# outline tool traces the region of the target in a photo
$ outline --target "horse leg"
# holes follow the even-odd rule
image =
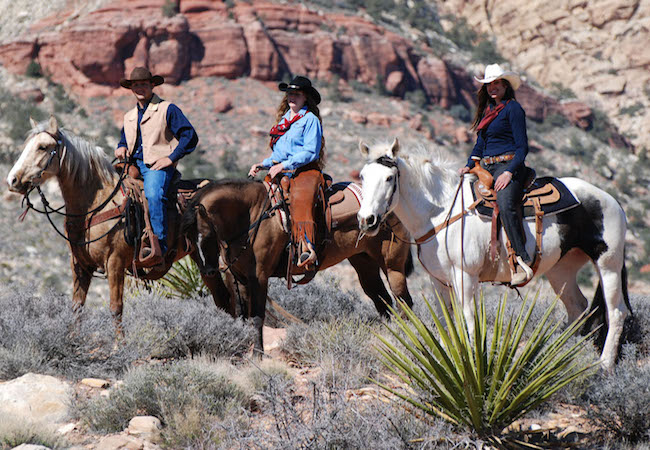
[[[122,317],[123,311],[123,303],[124,283],[125,275],[124,271],[126,264],[119,257],[109,257],[106,266],[107,279],[108,279],[110,295],[110,303],[109,307],[112,314],[117,336],[119,337],[123,337]]]
[[[268,290],[268,277],[259,275],[256,277],[249,277],[247,289],[250,300],[250,317],[253,327],[257,330],[257,334],[253,350],[253,356],[258,359],[261,359],[264,353],[263,340],[263,328],[266,310],[266,302]]]
[[[576,248],[571,250],[566,254],[549,270],[545,274],[555,293],[563,302],[566,310],[569,324],[574,322],[586,309],[588,305],[588,301],[583,294],[577,282],[577,272],[591,259],[581,250]]]
[[[347,258],[357,273],[361,286],[364,292],[373,302],[379,314],[383,317],[388,317],[388,309],[387,305],[392,306],[392,299],[380,277],[380,267],[368,254],[360,253]]]
[[[201,270],[201,277],[204,283],[211,293],[215,304],[217,308],[221,308],[235,318],[235,312],[233,300],[231,295],[225,284],[219,271],[218,270],[213,272],[205,273]],[[196,262],[199,267],[202,267],[202,261],[197,251],[193,251],[189,256]]]
[[[73,291],[73,310],[77,312],[81,312],[86,300],[90,284],[92,280],[92,270],[83,266],[79,263],[74,261],[74,256],[72,259]]]
[[[600,277],[604,297],[607,308],[607,313],[608,329],[600,360],[602,368],[608,371],[612,370],[615,365],[626,318],[630,312],[625,300],[623,292],[623,276],[624,266],[623,261],[612,261],[609,259],[600,258],[596,263]]]
[[[454,276],[455,280],[453,286],[456,299],[463,306],[463,312],[466,322],[468,331],[470,338],[473,337],[475,325],[474,311],[476,299],[475,298],[476,287],[478,283],[478,277],[456,269]]]

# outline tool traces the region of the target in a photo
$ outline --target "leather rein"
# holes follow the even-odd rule
[[[22,204],[25,208],[22,214],[19,216],[22,221],[30,209],[40,214],[44,214],[55,231],[63,238],[72,245],[79,246],[84,246],[97,241],[108,235],[122,223],[121,219],[106,232],[97,238],[91,240],[78,242],[70,240],[56,225],[51,218],[51,214],[57,214],[69,218],[79,218],[91,216],[105,208],[110,202],[120,189],[127,172],[125,169],[120,176],[118,181],[111,194],[97,207],[83,214],[75,214],[60,211],[65,208],[65,204],[58,208],[51,207],[40,187],[40,185],[36,185],[27,191],[23,197]],[[56,144],[50,152],[48,160],[35,179],[40,179],[42,175],[50,166],[55,156],[59,157],[59,165],[62,159],[61,152],[65,150],[65,145],[60,132],[52,133],[48,131],[43,131],[55,140]],[[120,205],[106,212],[88,219],[86,219],[84,229],[88,229],[92,226],[107,220],[121,216],[126,205]],[[35,188],[39,194],[43,205],[43,210],[38,209],[30,202],[29,195]],[[101,217],[101,220],[95,220]]]
[[[411,244],[422,245],[433,239],[439,232],[455,222],[461,219],[468,213],[476,208],[479,204],[483,202],[483,199],[478,199],[471,204],[467,209],[463,208],[461,212],[451,217],[451,212],[461,190],[463,183],[463,178],[462,176],[455,192],[453,201],[446,218],[441,224],[435,226],[422,236],[413,241],[402,238],[395,233],[391,225],[386,222],[395,236],[402,242]],[[400,173],[396,159],[383,155],[373,162],[387,167],[396,169],[396,175],[393,182],[392,192],[389,201],[389,205],[391,204],[399,183]]]

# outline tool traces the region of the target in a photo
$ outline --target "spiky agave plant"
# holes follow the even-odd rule
[[[429,302],[425,300],[435,328],[430,328],[403,303],[399,304],[403,317],[393,309],[393,325],[386,325],[398,344],[378,335],[381,342],[378,349],[383,363],[406,384],[407,390],[394,388],[375,380],[378,385],[427,414],[440,417],[456,425],[473,430],[480,436],[491,441],[497,440],[502,430],[524,414],[542,403],[564,386],[595,368],[598,362],[585,362],[582,352],[590,335],[571,343],[570,339],[584,324],[586,317],[582,317],[557,335],[559,323],[551,323],[549,319],[558,299],[548,308],[527,339],[523,339],[525,329],[529,323],[537,298],[529,305],[527,297],[517,315],[506,318],[505,307],[508,295],[504,295],[500,302],[490,339],[483,299],[475,307],[475,328],[471,340],[461,306],[452,298],[452,312],[448,311],[443,300],[438,297],[445,324],[439,319]]]
[[[207,295],[207,289],[202,280],[199,268],[195,262],[190,257],[186,256],[173,264],[170,270],[160,281],[164,289],[165,294],[169,297],[182,298],[189,298]]]

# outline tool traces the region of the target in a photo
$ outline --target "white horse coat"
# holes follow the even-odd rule
[[[601,357],[602,367],[611,369],[616,360],[625,319],[630,311],[624,272],[624,251],[626,220],[623,210],[612,196],[585,181],[575,178],[561,178],[562,183],[582,202],[578,207],[544,218],[543,225],[542,256],[536,276],[546,275],[552,287],[566,306],[569,322],[576,320],[589,304],[577,285],[576,274],[591,259],[598,273],[607,310],[608,331]],[[460,213],[472,203],[470,176],[465,177],[461,190],[455,195],[460,179],[454,166],[422,151],[398,157],[399,145],[396,139],[392,145],[380,145],[372,149],[360,143],[360,151],[369,159],[361,172],[363,184],[363,199],[358,215],[361,230],[373,235],[388,212],[394,212],[415,239],[420,238],[450,217]],[[461,301],[469,329],[473,330],[473,300],[479,281],[509,282],[511,275],[505,245],[505,231],[501,231],[498,262],[490,262],[491,221],[481,217],[474,210],[417,246],[419,259],[430,276],[435,289],[445,297],[451,289]],[[535,222],[524,221],[527,250],[531,256],[535,253]]]

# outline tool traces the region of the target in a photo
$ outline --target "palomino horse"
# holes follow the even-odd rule
[[[267,190],[261,182],[240,180],[235,181],[223,180],[204,187],[188,207],[183,217],[181,231],[193,241],[197,243],[204,261],[201,270],[214,272],[219,266],[219,255],[237,281],[245,287],[248,306],[248,314],[258,331],[254,350],[259,356],[263,353],[262,328],[264,322],[269,278],[285,276],[287,269],[286,247],[290,241],[279,220],[269,216],[269,206]],[[382,230],[373,237],[369,237],[359,240],[358,224],[354,218],[348,226],[334,229],[324,249],[319,251],[320,271],[347,259],[355,269],[365,293],[371,298],[380,314],[387,315],[387,304],[391,304],[392,300],[381,279],[379,271],[383,271],[395,296],[412,305],[412,300],[407,288],[406,277],[412,268],[410,244],[393,240],[390,231]],[[223,298],[221,306],[231,311],[235,300],[234,296]],[[406,230],[398,223],[393,227],[406,235]]]
[[[107,275],[110,291],[110,308],[116,323],[117,332],[121,332],[121,319],[123,308],[123,291],[125,270],[131,266],[135,249],[128,245],[124,236],[124,225],[119,216],[89,227],[86,220],[123,203],[124,195],[118,185],[122,181],[102,149],[67,131],[59,128],[55,118],[51,117],[48,123],[37,124],[31,119],[32,129],[26,141],[22,154],[9,173],[7,183],[11,191],[26,195],[49,179],[55,178],[59,184],[65,204],[65,236],[70,246],[73,283],[73,303],[75,308],[83,307],[95,269],[103,269]],[[170,251],[163,267],[155,268],[142,278],[155,279],[162,277],[169,269],[174,261],[187,253],[181,240],[170,239]],[[203,279],[215,298],[225,295],[219,291],[227,291],[220,277],[205,277]],[[169,238],[177,236],[178,216],[170,215]],[[197,261],[197,252],[190,254]]]
[[[543,222],[541,260],[536,276],[545,274],[554,290],[566,307],[569,322],[573,322],[586,310],[588,303],[578,286],[576,275],[583,265],[592,260],[600,277],[600,285],[593,303],[602,302],[599,291],[606,304],[608,328],[600,360],[603,368],[611,369],[615,363],[626,317],[632,313],[628,298],[624,254],[626,219],[622,208],[612,196],[585,181],[575,178],[561,178],[562,182],[581,203],[576,207],[546,218]],[[377,145],[372,148],[360,143],[360,150],[368,160],[361,173],[363,184],[363,199],[358,216],[361,229],[368,234],[374,233],[387,214],[394,212],[413,237],[420,238],[452,216],[466,210],[473,201],[469,176],[464,179],[458,196],[453,195],[460,181],[457,172],[458,165],[442,161],[440,157],[420,151],[398,157],[399,145],[396,139],[391,145]],[[501,234],[500,254],[496,274],[486,279],[486,272],[494,273],[493,263],[489,261],[491,234],[491,220],[482,218],[474,210],[418,244],[418,257],[430,276],[435,289],[448,299],[452,288],[457,298],[463,301],[464,314],[469,328],[473,329],[473,300],[478,281],[510,282],[510,274],[505,247],[505,233]],[[524,221],[527,251],[533,256],[536,241],[534,223]]]

